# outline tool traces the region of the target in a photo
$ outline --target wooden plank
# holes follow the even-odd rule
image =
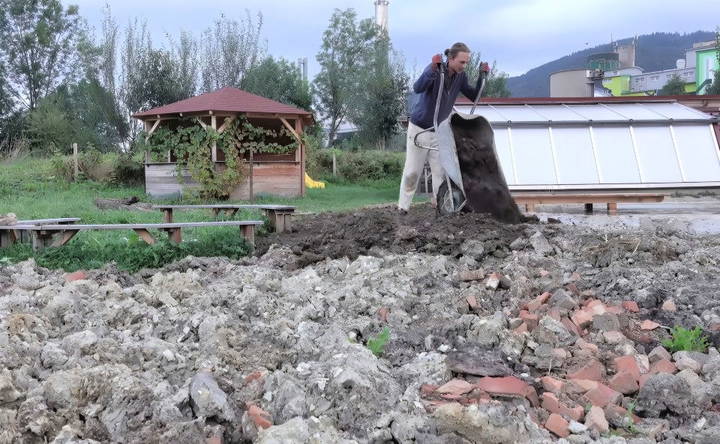
[[[207,130],[208,126],[208,125],[204,123],[200,117],[195,117],[196,120],[201,126],[204,130]]]
[[[80,221],[82,218],[73,217],[71,218],[58,218],[40,219],[20,220],[16,222],[17,225],[21,225],[30,224],[34,225],[49,224],[55,224],[72,223]]]
[[[57,238],[52,244],[53,247],[57,247],[62,246],[66,244],[77,234],[79,230],[67,230],[62,232],[61,232],[59,236]]]
[[[181,243],[182,239],[181,228],[177,228],[173,229],[169,229],[167,230],[170,241],[176,243]]]
[[[73,230],[108,230],[131,229],[140,229],[144,230],[151,229],[170,229],[194,227],[229,226],[258,225],[262,225],[263,221],[249,220],[244,220],[240,221],[223,221],[191,222],[159,223],[133,224],[79,224],[71,226]],[[68,230],[68,225],[42,225],[40,226],[26,226],[26,230],[41,232],[55,232]]]
[[[242,235],[250,246],[254,248],[255,242],[255,235],[254,226],[243,226],[242,225],[241,230]]]
[[[195,205],[154,205],[150,208],[155,209],[163,210],[183,209],[187,210],[204,209],[233,210],[244,209],[261,209],[276,210],[293,211],[297,208],[294,206],[270,204],[199,204]]]
[[[10,246],[14,244],[17,240],[14,231],[9,229],[0,230],[0,248],[5,248]]]
[[[145,229],[141,229],[137,228],[139,229],[134,229],[134,230],[142,240],[146,242],[147,244],[152,245],[156,243],[156,242],[153,236]]]
[[[160,119],[159,119],[155,121],[150,130],[148,132],[148,136],[151,135],[152,135],[159,125],[161,121]]]
[[[218,133],[223,133],[224,131],[227,127],[230,124],[236,119],[236,115],[234,115],[230,117],[225,119],[225,120],[218,130]]]
[[[162,209],[163,213],[163,222],[166,223],[172,223],[173,219],[173,208],[166,208]]]
[[[283,124],[296,140],[299,144],[301,143],[301,139],[299,135],[296,131],[285,118],[281,117],[280,118],[280,119]]]

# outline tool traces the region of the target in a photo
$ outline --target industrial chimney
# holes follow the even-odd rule
[[[383,30],[387,32],[388,30],[388,12],[389,0],[375,0],[375,14],[376,24]]]

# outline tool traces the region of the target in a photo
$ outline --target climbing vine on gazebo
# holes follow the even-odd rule
[[[299,145],[296,139],[284,128],[277,131],[252,125],[243,116],[232,120],[226,119],[222,133],[209,127],[203,128],[192,118],[181,119],[177,129],[157,128],[151,135],[141,134],[140,140],[145,142],[141,149],[146,150],[155,155],[162,155],[171,151],[177,159],[178,177],[182,177],[181,171],[187,170],[191,176],[200,186],[199,193],[201,198],[227,199],[237,185],[241,184],[247,178],[249,167],[243,156],[247,153],[255,154],[260,153],[287,154],[295,151]],[[224,154],[224,168],[218,168],[212,158],[212,147],[214,143]],[[283,144],[275,142],[287,137],[294,142]]]

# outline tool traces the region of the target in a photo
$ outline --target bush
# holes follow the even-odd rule
[[[344,151],[327,149],[313,151],[308,158],[308,170],[309,174],[325,179],[332,178],[332,164],[333,152],[336,156],[337,172],[341,179],[351,182],[386,180],[399,180],[402,174],[404,163],[404,153],[383,151]]]
[[[123,154],[115,159],[113,166],[112,179],[113,183],[133,186],[142,184],[144,181],[144,166],[143,162],[132,158],[132,156]]]
[[[113,156],[105,155],[94,149],[90,149],[81,152],[78,156],[78,166],[79,176],[78,180],[91,180],[101,182],[110,182],[113,178],[113,164],[114,160]],[[68,181],[74,181],[74,162],[72,156],[56,155],[52,158],[51,163],[53,172],[56,177]]]

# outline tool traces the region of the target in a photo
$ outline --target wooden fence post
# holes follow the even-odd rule
[[[334,150],[333,149],[332,158],[332,171],[333,177],[336,177],[337,173],[337,169],[336,154]]]
[[[78,182],[79,174],[78,151],[78,146],[77,142],[72,144],[73,152],[74,174],[74,181]]]

